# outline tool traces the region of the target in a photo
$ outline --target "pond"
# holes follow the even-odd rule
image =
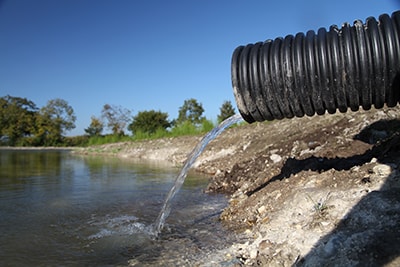
[[[179,264],[184,265],[196,261],[200,253],[208,253],[228,246],[236,238],[219,223],[218,218],[222,210],[228,204],[224,195],[212,195],[203,193],[208,181],[207,177],[193,173],[189,174],[182,188],[174,200],[171,213],[159,238],[154,241],[147,233],[160,211],[162,204],[180,169],[151,163],[135,162],[109,157],[98,157],[78,156],[62,150],[4,150],[0,151],[0,229],[1,233],[0,246],[0,266],[99,266],[156,265],[173,266]]]

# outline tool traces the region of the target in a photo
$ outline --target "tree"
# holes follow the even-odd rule
[[[230,117],[234,115],[235,113],[234,107],[233,107],[231,102],[229,101],[224,101],[224,102],[220,108],[220,113],[218,116],[218,122],[220,123]]]
[[[97,118],[94,116],[92,116],[91,119],[91,123],[88,128],[84,129],[85,132],[90,136],[100,136],[103,130],[104,126],[103,122],[98,118]]]
[[[58,99],[49,100],[46,106],[42,107],[39,112],[39,116],[37,118],[37,127],[36,138],[41,140],[39,141],[44,145],[56,145],[62,142],[62,137],[66,132],[75,128],[75,123],[76,117],[73,109],[66,100],[56,98]]]
[[[35,120],[38,109],[34,103],[26,98],[14,97],[8,95],[0,98],[0,138],[3,137],[8,140],[8,145],[15,145],[20,142],[22,138],[32,135],[35,129]]]
[[[128,129],[134,134],[139,131],[145,133],[151,134],[155,133],[158,129],[166,129],[171,126],[171,124],[168,120],[168,114],[160,111],[149,110],[151,111],[143,111],[139,112],[136,116],[134,116],[131,124],[129,124]]]
[[[188,121],[194,124],[198,124],[202,122],[205,118],[202,115],[204,111],[202,104],[197,102],[197,100],[192,98],[192,99],[185,100],[183,106],[180,107],[179,110],[178,118],[176,122],[178,124]]]
[[[124,130],[129,122],[130,121],[131,113],[128,109],[122,108],[121,106],[117,106],[106,104],[103,106],[102,113],[102,118],[103,118],[107,121],[107,125],[108,129],[112,131],[114,135],[124,135]]]

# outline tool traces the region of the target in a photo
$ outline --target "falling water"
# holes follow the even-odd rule
[[[224,130],[230,126],[243,120],[240,114],[237,114],[232,116],[225,120],[212,130],[203,137],[203,138],[192,151],[189,155],[181,171],[177,177],[173,186],[169,192],[165,200],[161,210],[155,222],[153,232],[154,236],[158,236],[162,229],[164,225],[165,221],[169,214],[171,209],[171,201],[182,186],[186,177],[188,171],[204,149],[210,141],[211,141],[221,134]]]

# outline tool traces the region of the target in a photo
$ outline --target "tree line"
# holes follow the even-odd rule
[[[130,110],[117,105],[105,104],[102,108],[100,116],[92,116],[90,125],[84,129],[86,135],[74,137],[65,137],[66,133],[75,128],[76,116],[73,109],[66,100],[56,98],[48,101],[46,105],[40,108],[32,101],[26,98],[18,97],[8,95],[0,98],[0,144],[10,146],[47,146],[84,145],[88,144],[90,139],[97,138],[105,136],[104,132],[107,130],[115,137],[122,137],[127,136],[126,130],[130,131],[133,137],[145,136],[149,137],[153,135],[179,131],[180,129],[190,127],[195,129],[205,124],[214,125],[203,116],[204,110],[201,103],[194,99],[187,99],[179,109],[178,118],[171,120],[168,119],[168,113],[154,110],[142,111],[133,116]],[[218,123],[235,114],[235,111],[230,101],[224,101],[220,108],[220,113],[218,117]]]

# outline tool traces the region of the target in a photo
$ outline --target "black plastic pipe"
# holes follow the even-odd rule
[[[396,106],[400,99],[400,11],[396,11],[391,16],[384,14],[380,16],[378,22],[374,17],[369,17],[364,25],[360,20],[356,20],[352,26],[345,22],[340,30],[336,25],[332,25],[328,31],[324,28],[320,28],[317,33],[311,31],[265,41],[238,47],[233,53],[231,69],[233,90],[239,111],[244,119],[249,122],[308,116],[316,114],[334,113],[338,110],[343,113],[349,109],[356,111],[361,107],[366,110],[370,109],[372,105],[376,108],[382,108],[385,104],[390,107]]]

